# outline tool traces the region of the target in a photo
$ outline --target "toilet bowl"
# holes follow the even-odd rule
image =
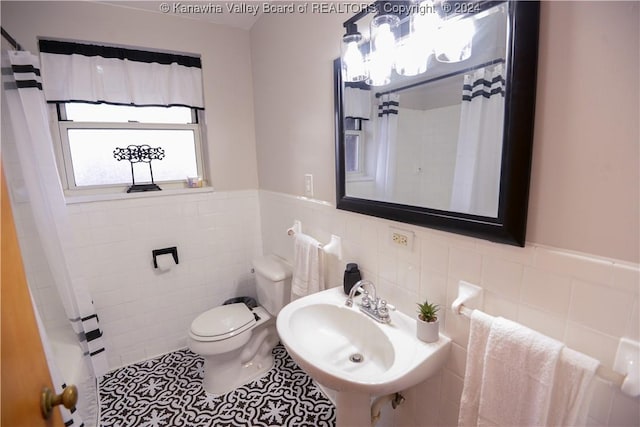
[[[188,335],[188,345],[191,351],[204,357],[204,372],[203,387],[206,392],[217,395],[226,393],[257,378],[268,371],[273,365],[272,349],[277,345],[279,339],[275,325],[275,320],[278,313],[289,300],[291,285],[291,267],[282,259],[273,255],[268,255],[254,260],[253,265],[256,275],[256,292],[259,305],[251,310],[243,303],[229,304],[213,308],[203,313],[193,320]]]

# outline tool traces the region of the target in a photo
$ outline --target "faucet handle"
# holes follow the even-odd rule
[[[379,300],[377,309],[379,320],[385,323],[389,323],[390,321],[389,308],[388,308],[386,300]]]
[[[371,306],[371,299],[369,296],[369,292],[364,290],[360,305],[363,307],[368,308]]]
[[[396,307],[394,305],[390,304],[385,300],[383,300],[385,304],[385,307],[390,311],[395,311],[396,309]]]
[[[380,315],[388,315],[389,309],[388,309],[386,300],[378,300],[377,308]]]

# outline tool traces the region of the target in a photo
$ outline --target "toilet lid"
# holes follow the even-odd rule
[[[191,331],[194,335],[208,338],[208,340],[217,339],[224,339],[240,333],[250,328],[256,321],[253,314],[244,303],[237,303],[216,307],[201,314],[191,323]]]

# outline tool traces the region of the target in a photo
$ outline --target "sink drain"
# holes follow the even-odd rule
[[[355,353],[351,355],[350,354],[349,359],[350,361],[356,363],[361,363],[364,359],[363,355],[359,353]]]

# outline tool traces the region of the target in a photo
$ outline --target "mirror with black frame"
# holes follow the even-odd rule
[[[345,68],[353,62],[353,52],[334,61],[336,137],[337,208],[524,247],[531,161],[537,61],[539,2],[506,1],[502,2],[428,2],[421,12],[437,19],[441,26],[420,44],[420,52],[413,51],[408,62],[400,64],[401,53],[397,53],[394,67],[381,78],[380,68],[374,70],[373,58],[364,63],[371,68],[367,77],[360,67]],[[362,58],[374,57],[375,48],[357,33],[356,21],[379,19],[388,2],[376,2],[377,17],[366,16],[371,10],[359,14],[345,22],[345,40],[356,38],[362,50]],[[408,34],[418,27],[412,15],[399,16],[398,34],[398,51],[410,43]],[[466,5],[462,13],[454,13],[461,5]]]

